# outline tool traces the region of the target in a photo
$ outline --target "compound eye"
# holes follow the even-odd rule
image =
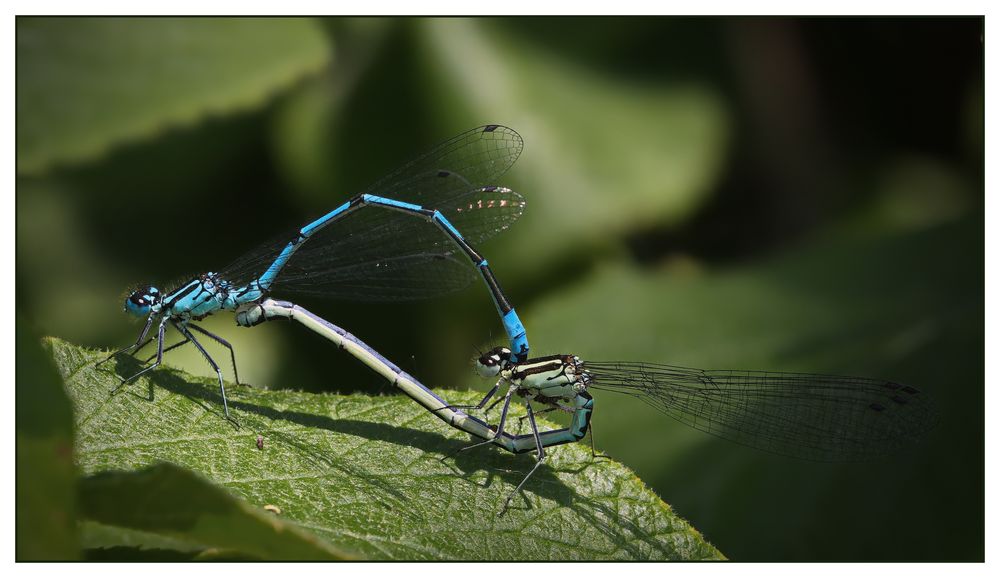
[[[134,304],[139,306],[146,305],[152,305],[158,303],[160,299],[160,293],[157,288],[151,286],[147,286],[136,290],[130,295],[129,300]]]
[[[483,354],[479,359],[479,363],[487,367],[494,367],[498,366],[503,362],[510,360],[510,350],[504,347],[497,347]]]
[[[491,357],[495,359],[497,365],[506,364],[510,362],[511,356],[511,349],[504,347],[497,347],[491,353]]]
[[[484,377],[491,377],[499,374],[506,369],[510,362],[511,358],[511,353],[509,349],[505,347],[497,347],[483,354],[475,360],[476,369],[479,374]]]
[[[155,287],[147,286],[132,292],[127,298],[125,302],[125,307],[126,311],[134,315],[143,316],[148,314],[153,306],[159,303],[161,297],[159,291]]]
[[[488,351],[483,355],[483,359],[489,358],[494,365],[498,365],[502,361],[508,361],[510,358],[510,350],[505,347],[497,347]]]

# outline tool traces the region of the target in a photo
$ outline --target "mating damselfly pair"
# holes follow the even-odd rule
[[[148,285],[129,294],[124,309],[147,320],[136,342],[115,353],[136,352],[155,339],[156,353],[150,366],[122,381],[122,385],[159,366],[165,352],[191,342],[217,373],[225,416],[230,417],[222,371],[194,335],[198,333],[228,347],[237,383],[235,352],[228,342],[193,323],[218,311],[233,311],[238,325],[250,327],[278,317],[296,320],[351,353],[446,423],[485,441],[469,446],[497,445],[513,453],[536,452],[537,462],[507,499],[504,508],[545,460],[547,447],[578,441],[588,433],[594,402],[589,390],[610,390],[637,397],[669,416],[700,430],[765,451],[822,461],[851,461],[883,456],[915,441],[934,424],[935,412],[925,394],[909,386],[876,379],[758,371],[707,371],[663,364],[585,361],[568,354],[530,359],[526,330],[484,258],[473,246],[510,226],[525,210],[522,196],[496,182],[517,159],[524,145],[514,129],[490,124],[456,136],[396,170],[320,218],[249,253],[219,271],[205,273],[165,292]],[[475,361],[478,373],[497,380],[479,404],[468,406],[451,405],[353,335],[293,303],[271,299],[271,295],[292,294],[374,301],[417,299],[464,289],[477,273],[485,282],[511,344],[486,352]],[[513,435],[505,429],[513,397],[523,398],[531,434]],[[539,431],[536,414],[560,410],[571,414],[569,427]],[[173,326],[183,339],[164,348],[166,327]],[[486,419],[491,408],[503,403],[495,425]],[[483,418],[469,415],[483,409]]]

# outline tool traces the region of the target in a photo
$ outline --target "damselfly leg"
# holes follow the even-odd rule
[[[128,378],[122,380],[120,384],[113,389],[112,393],[116,392],[127,383],[136,379],[148,372],[153,370],[161,364],[164,350],[163,345],[165,329],[168,319],[164,317],[160,322],[157,334],[157,352],[156,361],[150,366],[145,368]],[[152,322],[152,317],[147,324],[147,326]],[[146,330],[143,331],[145,335]]]
[[[154,320],[154,316],[150,315],[145,323],[144,327],[137,340],[131,345],[120,349],[113,352],[105,358],[94,365],[99,366],[121,353],[137,351],[143,347],[149,342],[146,338]]]
[[[138,347],[139,349],[155,339],[157,343],[157,350],[155,354],[143,361],[144,366],[155,359],[153,363],[132,376],[124,379],[110,393],[115,393],[124,385],[155,369],[162,364],[163,354],[189,343],[193,343],[215,372],[218,378],[226,417],[229,418],[228,406],[221,369],[204,348],[195,338],[189,329],[193,329],[220,343],[228,349],[230,353],[237,384],[239,383],[234,351],[230,343],[206,330],[191,323],[184,324],[165,317],[161,318],[155,338],[145,339],[149,326],[153,323],[151,316],[139,339],[130,347],[117,351],[100,363],[116,355]],[[183,340],[164,348],[166,326],[168,322],[181,334]]]
[[[210,332],[199,326],[188,322],[187,327],[195,330],[212,339],[228,349],[230,353],[232,366],[234,373],[234,379],[237,385],[241,384],[238,375],[238,371],[236,362],[234,349],[230,343],[224,339]]]
[[[461,448],[456,451],[441,458],[441,462],[458,454],[481,446],[493,444],[497,440],[503,437],[504,430],[512,396],[517,391],[517,385],[511,384],[505,396],[496,401],[503,401],[504,403],[499,422],[496,430],[490,438],[484,441]]]
[[[229,419],[228,405],[225,390],[223,376],[221,370],[216,362],[211,357],[201,344],[197,340],[184,324],[174,323],[175,328],[184,335],[187,339],[191,341],[207,361],[216,373],[219,381],[220,389],[224,407],[225,417]]]
[[[592,458],[595,459],[600,458],[611,459],[610,455],[603,453],[597,453],[596,449],[593,428],[593,424],[592,420],[588,428],[590,436],[592,454]]]
[[[442,409],[468,409],[481,410],[485,405],[497,392],[502,381],[498,381],[487,393],[478,404],[462,405],[448,405],[443,407]],[[499,400],[493,404],[490,408],[494,407]]]
[[[506,512],[512,499],[517,495],[528,480],[546,460],[546,455],[537,426],[533,411],[531,407],[530,403],[526,403],[527,416],[536,445],[536,453],[537,459],[536,463],[529,472],[512,492],[507,497],[499,514],[501,516]]]
[[[185,337],[182,340],[167,347],[163,351],[164,355],[165,354],[190,342],[190,340]],[[155,353],[144,360],[142,362],[143,365],[147,365],[157,357]]]
[[[557,406],[551,406],[546,408],[539,411],[535,412],[535,415],[541,415],[555,411],[559,410],[566,411],[572,413],[573,409],[572,408]],[[528,419],[528,414],[518,417],[518,435],[522,430],[524,421]]]

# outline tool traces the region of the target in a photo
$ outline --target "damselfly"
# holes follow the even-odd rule
[[[507,433],[494,431],[485,421],[462,412],[459,406],[450,405],[411,375],[404,371],[352,334],[299,306],[289,302],[269,299],[264,299],[243,311],[247,324],[255,325],[276,319],[294,320],[332,342],[340,349],[347,351],[387,380],[416,402],[449,425],[477,437],[498,444],[512,452],[521,453],[535,448],[533,436],[513,436]],[[556,445],[554,440],[547,445]]]
[[[882,457],[915,442],[936,423],[935,407],[925,394],[912,387],[884,380],[812,374],[750,371],[710,371],[660,364],[621,362],[586,362],[573,355],[557,355],[515,362],[509,349],[501,346],[482,355],[474,363],[481,376],[500,378],[477,405],[452,405],[350,333],[292,303],[265,299],[246,311],[248,324],[256,324],[275,319],[290,319],[300,323],[356,357],[445,423],[485,441],[458,450],[463,451],[492,443],[514,454],[536,452],[537,462],[505,500],[501,513],[507,510],[509,503],[546,459],[546,448],[582,440],[589,431],[594,402],[589,389],[615,391],[636,397],[668,415],[699,430],[760,450],[815,461],[858,461]],[[512,434],[506,430],[511,401],[514,395],[524,398],[530,434]],[[540,431],[534,416],[553,411],[572,413],[568,427]],[[502,401],[503,405],[497,426],[462,410],[490,410]],[[486,406],[505,383],[507,393]],[[539,411],[532,409],[532,401],[545,407]]]
[[[527,334],[487,263],[472,246],[509,227],[523,213],[524,199],[514,191],[496,185],[496,181],[517,159],[524,145],[516,131],[500,125],[487,125],[460,134],[392,172],[335,209],[303,227],[241,257],[224,269],[203,274],[165,292],[148,285],[134,291],[125,299],[125,311],[147,320],[136,342],[112,354],[137,351],[156,338],[157,346],[154,364],[123,380],[119,387],[160,366],[164,353],[191,341],[217,374],[226,416],[229,412],[221,369],[195,337],[196,331],[229,349],[237,384],[239,380],[233,348],[228,342],[193,323],[223,309],[235,311],[238,325],[250,326],[260,313],[252,310],[273,292],[373,301],[408,300],[446,293],[466,287],[477,271],[487,285],[518,359],[528,356]],[[164,349],[164,335],[168,323],[182,335],[181,341]],[[155,337],[146,338],[155,324]]]
[[[493,443],[513,453],[536,451],[537,462],[505,502],[504,509],[546,458],[545,447],[580,441],[588,432],[594,401],[588,390],[608,390],[633,396],[671,417],[701,431],[760,450],[808,460],[834,462],[867,460],[890,454],[919,440],[936,422],[936,408],[926,394],[910,386],[878,379],[813,374],[751,371],[712,371],[662,364],[626,362],[589,362],[572,355],[556,355],[515,362],[509,349],[501,346],[484,354],[475,361],[476,370],[482,377],[499,377],[496,383],[476,406],[451,406],[455,409],[483,409],[505,384],[506,393],[486,409],[487,413],[499,403],[503,403],[499,420],[487,441],[468,446],[464,450]],[[531,434],[511,436],[505,432],[510,404],[514,395],[524,398]],[[539,432],[534,415],[552,411],[564,411],[572,414],[569,427]],[[531,401],[545,407],[539,412],[532,411]]]

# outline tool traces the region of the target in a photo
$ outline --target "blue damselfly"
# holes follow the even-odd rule
[[[157,347],[154,364],[123,380],[119,387],[160,366],[164,353],[191,341],[217,374],[226,417],[229,413],[221,369],[195,337],[196,332],[218,342],[229,350],[237,384],[239,380],[233,348],[228,342],[193,323],[221,310],[235,311],[237,323],[249,327],[261,313],[253,310],[273,292],[370,301],[412,300],[451,292],[466,287],[477,271],[487,285],[517,357],[527,357],[528,347],[526,332],[487,263],[472,246],[507,228],[523,213],[524,201],[518,193],[495,184],[517,159],[524,145],[516,131],[500,125],[485,125],[458,135],[392,172],[325,215],[242,256],[224,269],[199,275],[175,288],[163,291],[149,285],[133,291],[125,300],[125,311],[147,321],[135,343],[112,354],[135,353],[155,338]],[[181,341],[164,349],[164,333],[169,324],[183,336]],[[155,335],[147,338],[155,324]]]

